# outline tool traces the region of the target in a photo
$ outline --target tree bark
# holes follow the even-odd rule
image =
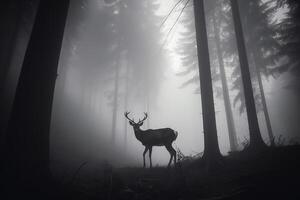
[[[257,118],[254,98],[252,86],[250,74],[248,60],[246,50],[245,43],[242,26],[240,17],[239,8],[237,0],[231,0],[231,4],[235,30],[237,43],[238,52],[240,65],[243,84],[245,97],[245,102],[246,106],[247,114],[249,129],[250,140],[249,149],[259,149],[266,146],[262,139]]]
[[[224,64],[223,58],[220,45],[220,32],[217,26],[216,20],[215,17],[215,13],[213,16],[214,34],[217,51],[217,55],[220,69],[220,73],[221,77],[222,87],[224,102],[226,117],[228,132],[229,136],[230,148],[231,151],[236,151],[238,146],[237,144],[236,131],[234,122],[233,117],[228,88],[227,81]]]
[[[50,176],[49,165],[49,133],[51,117],[52,105],[55,83],[57,76],[57,70],[66,18],[69,4],[69,0],[44,0],[40,2],[32,32],[26,52],[20,75],[12,110],[11,117],[9,121],[8,130],[6,140],[6,169],[9,173],[9,177],[10,181],[23,180],[24,183],[36,184]]]
[[[195,22],[196,30],[197,48],[199,67],[200,85],[201,91],[202,111],[204,135],[204,153],[203,158],[208,162],[208,166],[217,162],[221,158],[221,154],[219,149],[216,125],[215,113],[213,93],[211,73],[209,55],[207,35],[205,17],[203,0],[194,0],[194,6]]]

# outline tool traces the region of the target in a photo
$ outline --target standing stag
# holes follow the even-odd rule
[[[135,136],[145,147],[145,149],[143,153],[143,166],[145,169],[145,155],[149,149],[150,168],[152,168],[152,158],[151,160],[152,152],[152,147],[155,146],[165,146],[171,156],[168,165],[169,168],[172,161],[173,157],[174,159],[174,163],[176,166],[176,152],[174,148],[172,146],[173,141],[175,141],[178,135],[178,132],[173,130],[169,128],[155,129],[141,130],[140,128],[143,124],[143,123],[147,118],[148,117],[147,113],[144,113],[144,118],[137,123],[134,122],[134,119],[130,119],[128,116],[130,112],[125,112],[124,114],[127,119],[129,120],[129,124],[133,127],[135,135]]]

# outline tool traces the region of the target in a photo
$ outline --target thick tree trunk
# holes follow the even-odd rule
[[[69,0],[42,0],[39,5],[30,40],[26,52],[18,84],[8,129],[6,140],[6,148],[7,162],[6,169],[9,173],[9,178],[13,183],[18,178],[18,182],[29,183],[36,185],[40,181],[46,178],[50,175],[49,168],[49,134],[51,115],[53,97],[59,57],[60,53],[66,18],[68,10]]]
[[[253,92],[251,80],[249,68],[247,55],[246,51],[244,38],[242,26],[240,17],[239,8],[237,0],[231,0],[232,11],[237,42],[238,52],[242,78],[244,90],[245,97],[245,101],[247,113],[249,128],[250,140],[249,149],[259,149],[266,146],[262,139],[260,131],[257,117],[255,104]]]
[[[210,65],[207,35],[205,17],[203,0],[194,0],[195,25],[196,27],[197,50],[198,56],[199,67],[200,85],[201,91],[202,111],[204,135],[204,157],[209,165],[219,161],[217,160],[222,157],[219,149],[218,142],[215,114],[213,93],[211,73]]]
[[[6,82],[7,82],[7,78],[8,74],[11,64],[11,60],[13,56],[15,49],[17,45],[17,37],[20,30],[22,16],[24,9],[24,4],[29,2],[23,1],[20,2],[15,0],[9,1],[2,1],[0,4],[0,11],[1,15],[0,20],[1,25],[0,36],[0,154],[3,154],[3,149],[5,133],[7,128],[9,117],[11,109],[11,105]]]
[[[220,45],[220,33],[216,22],[215,15],[213,16],[214,34],[217,51],[217,55],[220,69],[220,71],[222,86],[223,96],[224,100],[224,104],[226,116],[228,132],[229,136],[230,148],[231,151],[236,151],[238,146],[237,144],[236,131],[234,122],[233,117],[228,88],[227,81],[224,64],[222,53]]]
[[[14,0],[10,0],[12,1],[4,1],[0,3],[1,7],[1,23],[0,40],[1,44],[0,49],[1,50],[0,57],[0,93],[2,96],[2,92],[3,88],[9,68],[12,54],[14,49],[16,45],[16,41],[17,35],[20,29],[21,22],[23,9],[24,9],[24,5],[26,2],[21,1],[21,2]]]
[[[258,65],[258,59],[260,59],[255,50],[252,50],[253,56],[254,66],[255,64],[254,69],[258,80],[260,95],[261,93],[261,98],[263,109],[265,119],[268,132],[269,140],[270,140],[270,144],[271,146],[275,146],[274,136],[271,124],[271,121],[269,116],[268,107],[266,101],[266,99],[264,89],[260,72]]]

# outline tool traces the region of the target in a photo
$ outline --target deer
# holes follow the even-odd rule
[[[174,164],[176,167],[176,151],[172,146],[172,144],[176,139],[178,135],[178,132],[170,128],[153,129],[143,130],[142,131],[140,127],[144,124],[142,123],[147,119],[148,115],[145,111],[144,114],[144,118],[136,123],[133,118],[132,119],[127,116],[131,113],[130,112],[126,112],[124,113],[125,117],[129,120],[129,123],[133,128],[136,139],[140,141],[145,147],[145,149],[143,153],[143,168],[147,167],[146,166],[145,161],[145,156],[149,149],[149,152],[150,168],[152,168],[152,147],[155,146],[165,146],[170,155],[170,159],[168,164],[168,168],[169,168],[172,162],[173,157],[174,159]]]

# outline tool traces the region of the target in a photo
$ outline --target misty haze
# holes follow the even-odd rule
[[[0,168],[1,183],[0,187],[5,199],[16,199],[20,196],[43,199],[265,199],[300,198],[298,190],[300,145],[299,125],[300,111],[300,59],[299,55],[300,37],[300,3],[292,0],[59,0],[8,0],[1,2],[0,70],[0,151],[3,163]]]

